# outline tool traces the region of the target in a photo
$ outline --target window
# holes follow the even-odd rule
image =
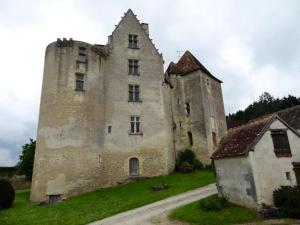
[[[78,56],[80,62],[86,62],[86,48],[83,47],[79,47]]]
[[[271,134],[274,148],[274,151],[277,156],[291,156],[291,154],[289,142],[286,130],[278,129],[274,130],[271,130]]]
[[[130,176],[138,176],[139,174],[139,160],[136,158],[131,158],[129,161],[129,172]]]
[[[49,199],[48,200],[49,204],[54,204],[59,202],[61,198],[60,199],[60,195],[49,195]]]
[[[140,132],[140,117],[138,116],[131,116],[130,119],[130,133],[135,134],[139,134]]]
[[[193,146],[193,137],[191,132],[188,132],[188,138],[190,146]]]
[[[128,44],[128,48],[130,48],[137,49],[138,47],[138,37],[137,35],[129,34]]]
[[[76,91],[84,91],[84,74],[77,73],[76,75],[75,88]]]
[[[190,115],[190,104],[188,103],[186,103],[186,114],[189,115]]]
[[[215,148],[217,145],[217,139],[216,134],[217,133],[213,132],[212,133],[213,147]]]
[[[139,102],[140,100],[140,89],[139,85],[129,85],[129,102]]]
[[[287,180],[291,180],[290,172],[286,172],[286,178]]]
[[[113,126],[108,126],[108,133],[111,133],[112,127]]]
[[[129,69],[128,74],[131,75],[139,75],[139,62],[138,60],[130,59],[128,61]]]

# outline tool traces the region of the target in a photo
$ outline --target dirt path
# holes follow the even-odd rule
[[[173,209],[178,207],[201,199],[213,194],[217,193],[215,183],[207,186],[177,195],[157,202],[138,208],[124,212],[108,218],[90,223],[89,225],[154,225],[152,224],[159,225],[157,224],[166,225],[183,225],[183,223],[177,222],[172,222],[167,219],[167,214]]]

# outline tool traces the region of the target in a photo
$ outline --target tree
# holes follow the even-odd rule
[[[19,174],[21,174],[25,175],[26,179],[31,181],[32,178],[33,166],[34,157],[36,145],[36,141],[32,139],[30,139],[30,142],[22,146],[23,149],[21,154],[19,158],[19,161],[17,165],[17,170]]]

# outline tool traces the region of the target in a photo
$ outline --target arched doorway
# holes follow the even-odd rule
[[[131,158],[129,161],[129,175],[132,176],[138,176],[139,174],[139,160],[136,158]]]

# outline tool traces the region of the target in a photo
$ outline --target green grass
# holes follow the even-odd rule
[[[101,219],[109,216],[154,202],[198,187],[204,186],[215,181],[212,171],[201,171],[189,174],[172,174],[167,176],[152,178],[115,187],[101,189],[68,199],[56,205],[37,206],[29,201],[29,191],[17,191],[15,201],[12,207],[8,209],[0,211],[0,225],[9,225],[57,225],[61,224],[66,225],[85,224],[89,222]],[[152,186],[163,182],[171,186],[170,188],[162,191],[155,192],[149,189]]]
[[[170,219],[183,221],[188,223],[192,225],[226,225],[242,223],[246,223],[255,221],[259,221],[260,219],[256,212],[250,209],[238,206],[234,204],[230,203],[227,204],[228,206],[219,211],[206,211],[201,208],[198,200],[197,202],[192,203],[176,209],[169,215]],[[205,199],[214,198],[211,196]],[[199,201],[201,201],[203,202],[204,199]]]

